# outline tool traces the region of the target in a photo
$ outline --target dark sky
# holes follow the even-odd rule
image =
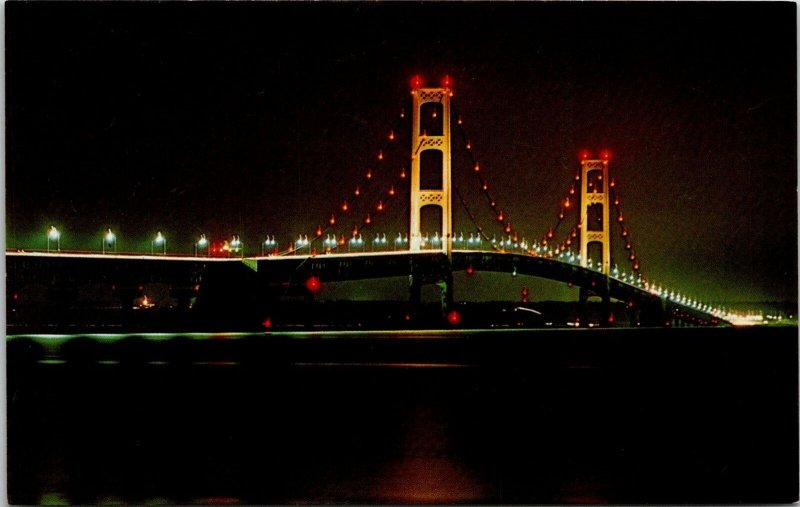
[[[644,275],[712,301],[784,300],[797,298],[796,5],[790,2],[633,3],[511,2],[477,3],[216,3],[6,2],[6,239],[8,247],[44,248],[46,227],[55,223],[63,232],[63,248],[99,249],[101,230],[114,227],[122,250],[147,250],[156,230],[165,231],[170,251],[189,251],[200,231],[218,240],[239,233],[252,254],[266,233],[286,243],[299,232],[311,233],[351,192],[369,166],[378,169],[370,192],[384,192],[409,155],[408,133],[400,132],[378,168],[375,157],[402,108],[409,109],[408,77],[419,72],[434,84],[446,73],[455,80],[454,110],[458,110],[497,200],[521,234],[533,240],[555,224],[558,204],[578,166],[579,150],[609,148],[626,219]],[[494,232],[492,219],[473,178],[460,141],[453,148],[453,179],[487,231]],[[407,228],[407,189],[401,189],[373,230],[394,234]],[[456,200],[455,229],[468,233],[473,227]]]

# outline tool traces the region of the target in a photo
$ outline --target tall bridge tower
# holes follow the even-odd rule
[[[601,250],[600,260],[601,264],[601,272],[607,276],[610,272],[610,237],[609,208],[610,202],[609,195],[608,158],[604,156],[602,160],[591,160],[585,159],[581,161],[581,209],[580,222],[581,226],[580,245],[581,265],[587,268],[591,246],[593,250],[595,245],[599,245]]]
[[[452,252],[451,166],[450,100],[452,95],[452,88],[448,78],[444,79],[441,88],[422,88],[421,78],[415,77],[412,81],[413,109],[410,196],[410,224],[409,245],[410,251],[420,251],[423,245],[422,216],[423,209],[430,207],[439,209],[440,222],[438,230],[442,252],[448,255]]]

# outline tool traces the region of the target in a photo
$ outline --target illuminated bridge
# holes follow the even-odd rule
[[[160,233],[152,240],[149,254],[117,253],[114,233],[109,229],[99,253],[73,253],[60,250],[60,232],[53,226],[47,236],[47,252],[7,251],[7,290],[9,323],[40,318],[28,303],[33,300],[47,303],[39,308],[75,307],[86,287],[95,287],[110,302],[120,302],[123,313],[148,308],[147,287],[154,283],[166,286],[179,311],[207,316],[217,313],[256,316],[269,328],[281,299],[293,298],[312,303],[318,290],[327,283],[397,277],[408,277],[406,321],[414,321],[420,308],[422,287],[434,286],[441,296],[441,322],[456,326],[462,319],[453,297],[454,273],[494,272],[537,277],[579,288],[580,315],[574,325],[613,326],[622,321],[635,326],[709,325],[750,323],[755,320],[730,313],[668,290],[643,276],[621,208],[616,179],[610,172],[610,154],[605,150],[596,158],[582,152],[580,164],[559,200],[554,225],[532,242],[523,238],[490,188],[485,169],[480,164],[461,117],[451,111],[452,81],[446,76],[439,87],[425,87],[418,76],[410,82],[413,105],[409,116],[403,110],[376,153],[375,162],[336,209],[322,217],[318,226],[281,250],[272,236],[261,243],[261,256],[245,256],[238,235],[223,245],[211,245],[203,235],[195,245],[194,255],[167,255],[166,240]],[[465,170],[471,174],[494,218],[491,232],[479,222],[451,177],[454,139],[460,141],[471,163]],[[395,237],[372,233],[389,202],[403,189],[409,192],[408,231]],[[378,182],[395,141],[410,119],[410,165],[395,172],[393,182]],[[453,231],[452,214],[454,197],[467,213],[474,229],[467,236]],[[628,269],[619,269],[612,259],[612,237],[618,237]],[[527,292],[523,292],[520,305],[527,305]]]

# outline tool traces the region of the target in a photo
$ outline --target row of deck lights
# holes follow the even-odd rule
[[[621,273],[616,264],[611,273],[612,277],[623,282],[642,288],[661,298],[709,313],[719,318],[731,319],[740,318],[738,314],[731,313],[665,289],[654,284],[643,281],[640,273]],[[494,236],[491,241],[492,246],[508,249],[517,248],[530,254],[557,257],[560,261],[578,265],[581,263],[581,256],[570,251],[562,251],[555,254],[553,249],[544,247],[535,242],[530,246],[524,239],[516,244],[510,237],[498,240]],[[469,248],[482,246],[482,237],[471,233],[468,239],[461,233],[453,238],[453,243],[458,246],[465,245]],[[60,232],[55,226],[51,226],[47,234],[47,251],[60,251]],[[101,249],[104,254],[107,250],[116,252],[118,239],[110,227],[103,237]],[[166,238],[159,230],[151,242],[151,254],[155,254],[156,247],[160,247],[160,253],[166,256]],[[356,234],[347,241],[348,253],[357,248],[363,251],[366,244],[361,234]],[[209,256],[210,244],[204,233],[195,244],[195,256],[201,255],[203,248]],[[337,240],[335,235],[329,234],[322,242],[328,252],[341,245],[343,238]],[[387,247],[388,241],[385,234],[377,234],[372,241],[373,251]],[[239,235],[234,235],[228,246],[229,251],[236,253],[243,252],[243,244]],[[441,245],[441,238],[437,232],[431,238],[427,233],[422,240],[422,246],[429,244],[435,247]],[[294,244],[296,252],[311,245],[307,235],[300,235]],[[262,256],[267,248],[274,248],[278,246],[275,236],[268,236],[262,243]],[[407,247],[409,240],[399,232],[393,243],[395,248]],[[587,268],[599,271],[600,265],[595,266],[590,258],[587,262]]]

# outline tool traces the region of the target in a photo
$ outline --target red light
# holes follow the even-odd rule
[[[19,296],[18,293],[14,293],[13,295],[13,299],[16,300],[18,300]],[[112,287],[113,289],[113,286]]]
[[[614,314],[612,313],[610,313],[608,318],[608,322],[610,323],[614,323],[615,319]]]
[[[410,321],[411,317],[409,313],[406,313],[405,318],[406,321]]]
[[[313,276],[312,276],[307,279],[306,283],[306,287],[310,292],[315,293],[320,289],[321,285],[320,281],[317,277]]]
[[[138,288],[139,291],[142,291],[143,290],[143,286],[141,285],[139,285]]]
[[[317,237],[321,236],[323,232],[323,230],[321,226],[318,226],[315,232]]]
[[[466,271],[467,275],[472,276],[474,273],[474,269],[472,265],[469,265],[466,269]]]
[[[601,157],[602,159],[607,161],[610,160],[611,153],[610,152],[608,149],[604,149],[601,153]]]
[[[423,85],[423,79],[421,75],[415,75],[410,79],[410,84],[412,91],[416,90],[422,87]]]
[[[266,329],[271,329],[272,327],[272,322],[270,317],[268,317],[262,322],[262,326]]]
[[[529,295],[529,291],[527,287],[524,287],[521,292],[522,296],[526,296],[525,297]]]
[[[584,149],[585,150],[581,150],[580,155],[581,160],[588,160],[590,157],[590,153],[589,151]]]
[[[441,80],[441,84],[443,88],[447,88],[448,89],[452,88],[453,84],[453,82],[450,76],[449,75],[445,75]]]
[[[448,313],[447,318],[448,322],[452,325],[456,325],[460,323],[461,319],[461,317],[460,313],[454,310],[453,310]]]

